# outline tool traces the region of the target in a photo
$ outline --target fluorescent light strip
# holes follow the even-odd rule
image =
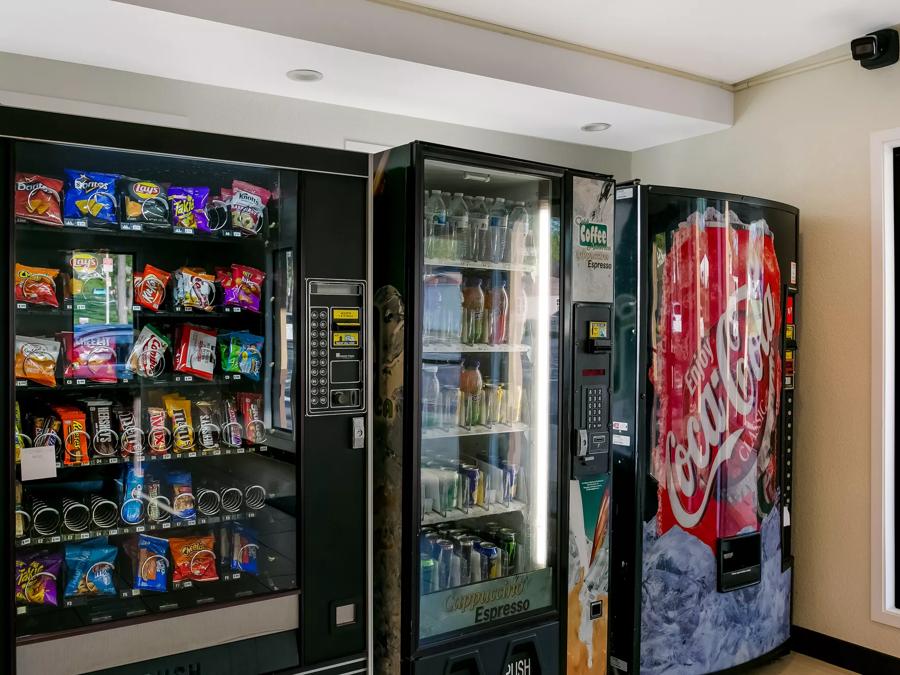
[[[548,525],[549,519],[548,504],[550,483],[549,468],[550,449],[549,438],[550,351],[550,265],[551,251],[549,205],[548,201],[542,204],[539,212],[538,253],[537,323],[535,333],[535,358],[534,379],[535,413],[532,420],[534,430],[533,449],[534,483],[533,487],[535,532],[534,541],[534,561],[536,569],[546,567],[548,555]]]

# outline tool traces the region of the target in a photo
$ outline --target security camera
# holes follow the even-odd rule
[[[863,68],[870,69],[875,69],[895,64],[900,58],[900,42],[897,31],[893,29],[885,29],[871,33],[851,41],[851,54],[853,59],[860,62]]]

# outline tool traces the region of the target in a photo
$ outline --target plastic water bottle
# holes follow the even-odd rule
[[[495,201],[490,212],[490,233],[489,254],[485,259],[497,263],[503,261],[506,244],[508,219],[508,211],[507,211],[504,198],[498,197]]]
[[[481,256],[483,254],[484,244],[488,237],[489,229],[489,214],[485,202],[484,196],[478,196],[469,212],[470,243],[469,250],[469,255],[472,260],[484,260]]]
[[[421,398],[422,402],[422,428],[432,428],[438,426],[440,422],[440,384],[437,375],[438,366],[428,365],[423,366]]]
[[[467,279],[466,285],[463,291],[463,311],[461,337],[462,342],[470,345],[480,342],[481,338],[483,316],[485,307],[485,295],[482,289],[482,280],[477,277]]]
[[[457,192],[450,201],[448,207],[448,217],[453,238],[453,248],[447,256],[459,260],[469,259],[469,247],[471,238],[469,224],[469,210],[463,198],[463,193]]]
[[[523,201],[517,201],[509,215],[508,226],[507,240],[504,260],[514,264],[522,264],[525,258],[525,249],[526,241],[530,228],[529,216]]]
[[[436,257],[440,255],[438,242],[447,236],[447,215],[446,206],[442,199],[440,190],[432,190],[431,195],[426,202],[424,211],[425,219],[425,253],[427,257]]]

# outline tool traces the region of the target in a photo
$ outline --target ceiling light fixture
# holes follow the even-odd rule
[[[581,127],[581,130],[587,132],[595,132],[604,131],[608,129],[613,125],[609,124],[611,123],[599,122],[592,123],[586,124]]]
[[[295,69],[287,72],[286,75],[290,80],[301,82],[315,82],[323,79],[323,75],[320,71],[309,69]]]

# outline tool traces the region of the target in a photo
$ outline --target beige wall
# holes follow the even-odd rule
[[[870,205],[869,158],[870,132],[900,126],[900,66],[868,73],[851,61],[754,87],[735,96],[735,126],[727,131],[634,153],[632,174],[646,182],[751,194],[797,205],[801,217],[798,377],[794,528],[796,565],[794,617],[795,624],[900,657],[900,631],[870,620],[870,374]]]

